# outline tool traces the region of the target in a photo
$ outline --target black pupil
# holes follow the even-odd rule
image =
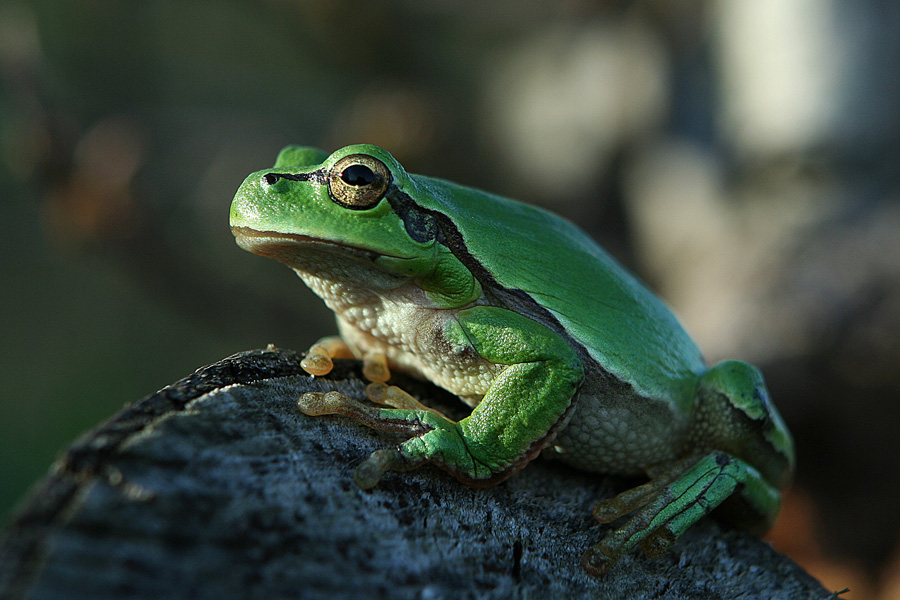
[[[341,172],[339,176],[346,184],[354,186],[363,186],[368,185],[374,182],[376,178],[375,173],[365,165],[357,164],[348,167]]]

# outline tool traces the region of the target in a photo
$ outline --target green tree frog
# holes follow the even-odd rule
[[[372,145],[350,145],[329,155],[317,149],[292,145],[281,151],[273,168],[253,173],[242,183],[231,205],[230,223],[239,247],[289,265],[336,315],[340,338],[327,338],[312,346],[302,365],[312,376],[328,373],[334,357],[362,358],[369,403],[334,392],[304,394],[297,403],[307,415],[342,414],[379,430],[398,431],[410,437],[396,448],[377,450],[355,470],[354,479],[363,488],[373,487],[388,470],[403,471],[429,462],[474,487],[491,486],[515,474],[542,451],[589,472],[648,477],[648,482],[596,504],[592,514],[603,524],[631,515],[583,555],[584,569],[601,575],[624,553],[639,544],[651,558],[665,553],[685,530],[717,506],[737,526],[764,532],[771,525],[794,470],[793,441],[755,366],[731,360],[707,367],[697,347],[667,307],[588,236],[570,222],[541,209],[444,180],[409,174],[387,151]],[[392,369],[412,373],[454,393],[473,409],[468,416],[456,422],[386,382]]]

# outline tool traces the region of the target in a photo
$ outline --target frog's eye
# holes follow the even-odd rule
[[[367,155],[358,154],[345,157],[338,161],[331,169],[328,181],[330,194],[333,200],[340,205],[352,209],[367,209],[376,205],[384,195],[390,181],[390,173],[386,166],[379,160]]]

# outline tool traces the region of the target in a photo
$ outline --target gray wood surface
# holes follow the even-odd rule
[[[667,556],[652,560],[631,552],[604,578],[590,577],[580,568],[580,554],[606,531],[589,515],[592,503],[627,487],[627,482],[588,475],[541,458],[509,481],[487,490],[472,490],[433,468],[386,476],[376,489],[362,492],[351,480],[352,469],[372,451],[399,441],[338,417],[306,418],[294,405],[302,391],[336,389],[362,397],[363,383],[354,361],[341,362],[329,379],[307,377],[293,352],[270,350],[243,353],[230,357],[129,406],[69,447],[17,514],[0,545],[0,597],[5,599],[158,598],[384,598],[436,600],[446,598],[726,598],[821,599],[831,595],[794,563],[751,535],[725,529],[709,518],[692,528]],[[404,386],[453,412],[461,408],[439,390],[407,381]]]

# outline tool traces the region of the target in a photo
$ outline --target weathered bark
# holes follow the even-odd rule
[[[651,560],[634,551],[626,556],[604,577],[591,577],[580,568],[580,554],[605,531],[590,516],[591,503],[624,488],[621,482],[588,475],[541,458],[506,483],[486,490],[472,490],[434,469],[387,475],[375,490],[362,491],[350,480],[351,469],[375,449],[397,441],[341,417],[306,418],[294,405],[302,391],[336,389],[362,397],[363,383],[354,361],[342,361],[328,379],[310,378],[301,371],[296,353],[273,350],[239,353],[131,405],[69,448],[16,516],[0,548],[0,595],[4,598],[329,598],[761,598],[820,599],[830,595],[798,566],[749,534],[726,530],[709,518],[692,528],[666,557]],[[405,386],[445,404],[453,401],[437,389],[406,381]]]

